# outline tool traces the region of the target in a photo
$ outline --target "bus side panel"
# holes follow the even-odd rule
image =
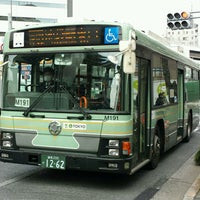
[[[164,146],[164,151],[166,151],[177,143],[177,129],[178,111],[178,106],[176,103],[175,105],[163,107],[164,108],[154,109],[152,112],[152,130],[159,124],[161,131],[161,137],[163,138]],[[161,127],[161,122],[164,125],[162,126]],[[164,130],[163,128],[164,126]]]

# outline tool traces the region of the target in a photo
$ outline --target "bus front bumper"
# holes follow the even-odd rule
[[[130,174],[131,170],[132,161],[133,157],[121,158],[99,157],[95,155],[85,154],[70,153],[66,153],[54,152],[54,153],[46,151],[37,152],[33,152],[18,150],[8,150],[0,149],[0,161],[4,162],[8,162],[22,164],[36,165],[41,166],[47,168],[58,169],[57,167],[57,163],[55,162],[52,166],[50,165],[42,164],[44,156],[47,157],[51,158],[55,160],[54,158],[58,159],[58,158],[62,157],[65,163],[65,167],[62,169],[66,169],[70,170],[70,169],[90,171],[105,172],[115,173],[126,174]]]

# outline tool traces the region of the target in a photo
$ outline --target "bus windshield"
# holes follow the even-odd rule
[[[4,92],[3,109],[14,109],[25,110],[31,106],[34,111],[50,110],[61,111],[78,111],[78,107],[89,110],[127,111],[128,106],[122,105],[123,100],[119,98],[119,93],[123,92],[121,84],[122,80],[122,72],[120,64],[114,64],[108,59],[108,57],[116,54],[116,52],[86,52],[82,53],[51,53],[9,55],[7,56],[8,64],[5,70],[7,79],[4,85]],[[119,63],[121,63],[121,58],[119,55]]]

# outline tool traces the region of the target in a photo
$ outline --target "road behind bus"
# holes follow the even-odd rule
[[[163,199],[164,195],[167,199],[176,200],[181,199],[188,190],[196,176],[192,173],[200,174],[200,167],[194,165],[192,156],[196,153],[200,146],[200,125],[195,131],[189,143],[181,143],[165,154],[161,160],[158,167],[154,170],[141,169],[131,176],[88,172],[72,171],[63,171],[42,169],[38,167],[23,165],[4,163],[0,163],[0,192],[2,200],[17,200],[21,199],[28,200],[52,200],[56,199],[61,200],[86,200],[90,199],[95,200],[103,200],[107,199],[112,200],[136,200]],[[195,170],[187,172],[190,169],[195,169]],[[182,176],[186,179],[181,179]],[[192,165],[195,168],[191,168]]]

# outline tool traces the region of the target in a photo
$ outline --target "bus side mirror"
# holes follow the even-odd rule
[[[135,32],[131,31],[129,35],[129,40],[127,41],[120,41],[119,46],[119,50],[124,54],[123,63],[123,69],[124,73],[126,73],[131,74],[135,72],[136,60],[136,56],[135,51],[136,47]]]
[[[136,58],[135,52],[134,52],[129,51],[125,52],[123,60],[123,69],[124,73],[126,73],[131,74],[135,72]]]

